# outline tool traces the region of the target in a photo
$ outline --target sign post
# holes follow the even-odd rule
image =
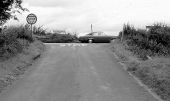
[[[33,37],[33,23],[34,25],[37,21],[37,16],[34,14],[32,13],[30,14],[26,17],[27,23],[31,25],[31,37]]]

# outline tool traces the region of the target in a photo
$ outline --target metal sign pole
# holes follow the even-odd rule
[[[33,32],[32,23],[31,26],[31,38],[33,38]]]
[[[29,25],[30,23],[31,27],[31,36],[33,39],[33,23],[34,25],[37,21],[37,16],[36,15],[31,13],[31,14],[28,15],[26,19]]]

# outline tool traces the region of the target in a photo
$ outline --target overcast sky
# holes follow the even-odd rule
[[[141,28],[147,25],[151,24],[155,22],[163,22],[169,24],[170,22],[170,1],[168,0],[23,0],[23,6],[29,9],[30,11],[19,17],[20,19],[20,23],[26,23],[25,18],[27,14],[32,13],[36,14],[38,18],[37,25],[42,25],[46,28],[51,29],[61,29],[69,31],[83,33],[90,32],[90,24],[93,24],[94,31],[102,31],[110,34],[117,35],[120,30],[121,30],[124,23],[129,23],[137,27]]]

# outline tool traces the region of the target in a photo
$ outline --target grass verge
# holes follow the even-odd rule
[[[125,64],[126,68],[126,70],[136,77],[140,79],[142,83],[146,85],[147,86],[162,99],[166,101],[170,101],[170,65],[170,59],[166,57],[154,57],[151,59],[146,59],[145,61],[138,58],[139,57],[135,55],[130,51],[128,50],[126,44],[121,43],[117,40],[116,40],[110,45],[112,45],[112,49],[114,52],[118,57],[120,62]]]
[[[27,69],[32,65],[35,60],[39,58],[44,50],[44,46],[42,42],[37,41],[36,39],[31,36],[31,32],[28,25],[24,25],[26,26],[13,26],[6,28],[8,29],[3,29],[0,33],[0,92],[1,92],[7,87],[13,83],[13,81],[17,80],[20,76],[24,74]]]
[[[42,54],[42,53],[44,50],[44,46],[41,42],[37,41],[36,41],[32,43],[31,43],[29,47],[24,49],[22,53],[17,54],[15,57],[9,58],[9,59],[2,62],[0,62],[0,92],[1,92],[10,85],[21,76],[22,76],[29,67],[30,66],[34,63],[35,60],[39,58]]]

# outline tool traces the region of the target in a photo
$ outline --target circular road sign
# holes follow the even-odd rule
[[[36,15],[31,13],[31,14],[28,15],[26,19],[29,25],[30,24],[35,24],[37,21],[37,16]]]

